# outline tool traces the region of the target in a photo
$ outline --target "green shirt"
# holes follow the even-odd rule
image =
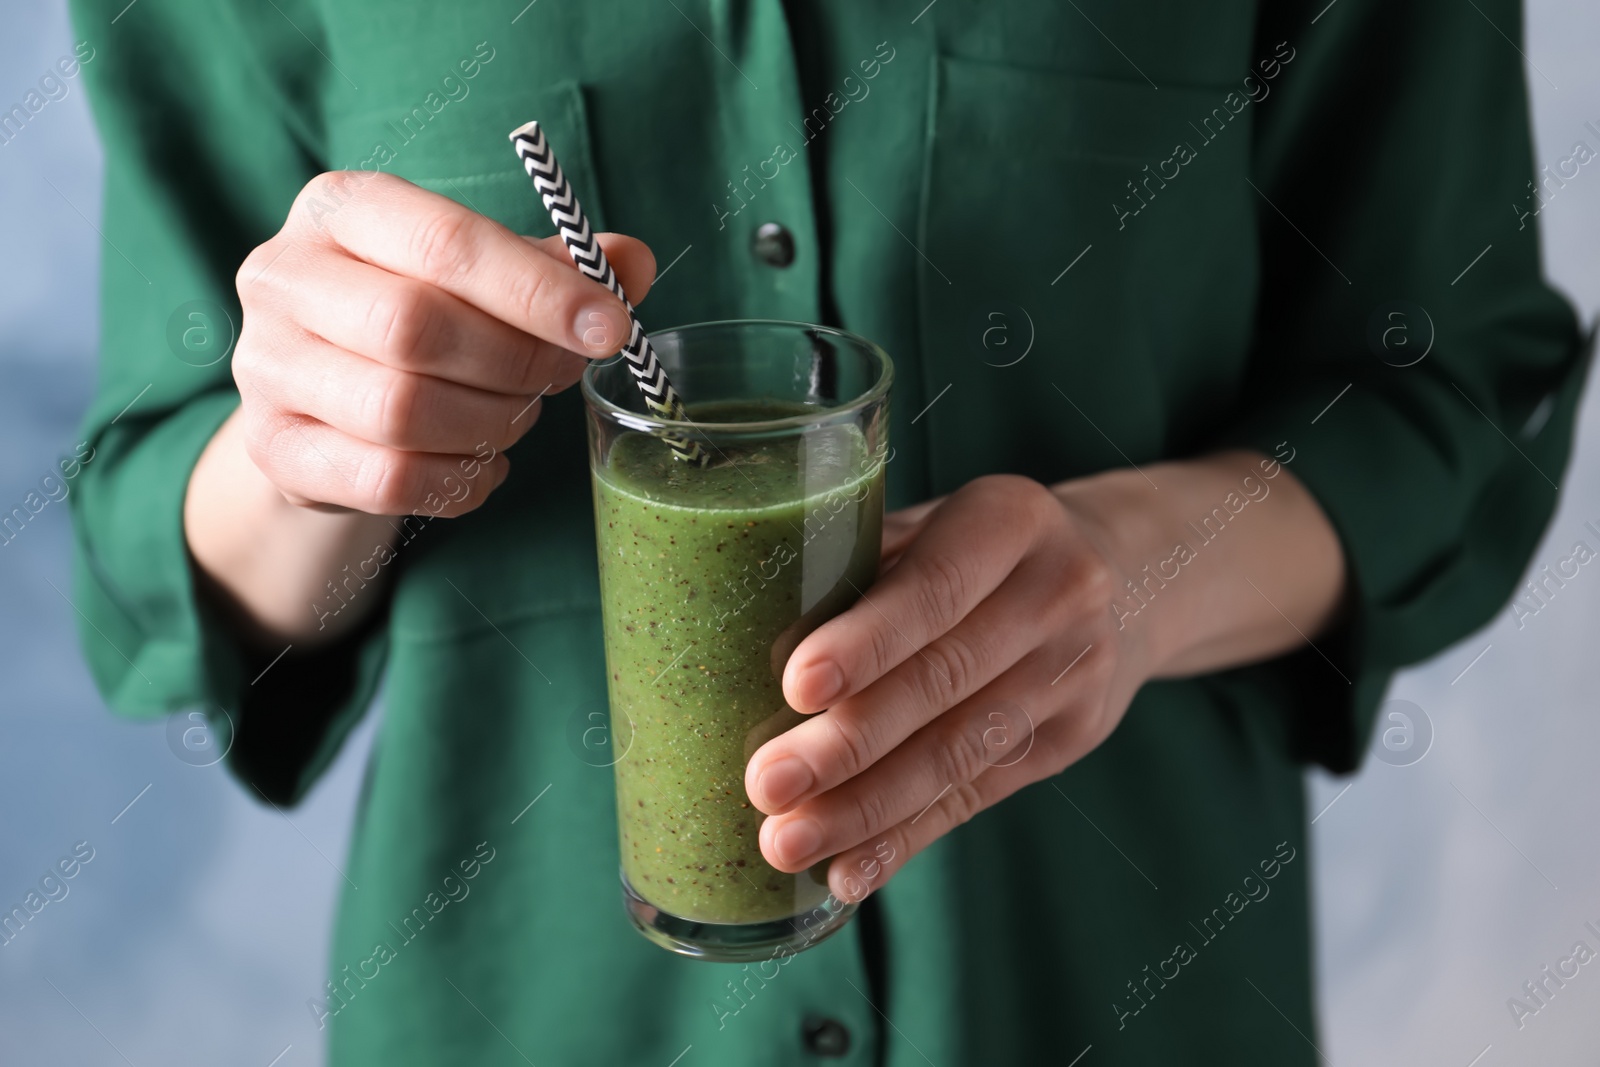
[[[145,718],[199,705],[233,724],[231,768],[265,798],[291,805],[313,784],[385,681],[386,715],[365,783],[329,971],[335,983],[307,1004],[307,1030],[324,1028],[335,1064],[803,1064],[848,1035],[847,1063],[1061,1063],[1114,1064],[1315,1062],[1302,766],[1355,767],[1391,671],[1459,640],[1504,604],[1551,511],[1587,361],[1573,313],[1540,279],[1522,62],[1506,39],[1522,22],[1510,0],[1237,4],[940,0],[932,5],[752,0],[422,3],[145,1],[78,0],[77,31],[99,49],[87,67],[106,155],[105,257],[103,376],[85,425],[97,452],[78,480],[76,593],[88,662],[113,709]],[[780,965],[712,965],[674,957],[636,936],[619,908],[612,771],[580,760],[572,741],[607,704],[580,396],[566,391],[511,454],[511,478],[479,512],[414,528],[396,550],[391,603],[358,637],[320,654],[248,655],[196,598],[180,523],[185,480],[204,443],[238,401],[223,352],[240,319],[232,278],[246,251],[275,232],[304,181],[327,168],[382,167],[533,235],[552,230],[505,134],[532,117],[540,119],[596,225],[646,239],[666,272],[641,308],[647,327],[747,316],[833,322],[882,343],[897,360],[889,502],[904,506],[997,471],[1050,481],[1238,444],[1284,458],[1326,509],[1348,556],[1354,600],[1347,624],[1309,648],[1261,666],[1144,688],[1114,736],[1078,765],[991,808],[911,861],[845,933]],[[775,267],[751,250],[755,229],[770,221],[793,233],[794,263]]]

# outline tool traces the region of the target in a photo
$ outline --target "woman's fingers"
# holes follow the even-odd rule
[[[508,474],[509,466],[505,456],[488,444],[468,454],[444,454],[394,449],[364,441],[303,414],[290,414],[265,403],[242,407],[246,448],[253,461],[287,498],[298,503],[333,505],[379,515],[420,514],[451,517],[463,514],[480,505]]]
[[[827,856],[835,854],[918,814],[941,790],[964,786],[983,774],[987,766],[986,732],[992,727],[988,714],[1000,702],[976,699],[939,717],[885,756],[872,770],[812,799],[795,810],[763,820],[759,838],[764,855],[779,870],[798,871]]]
[[[592,357],[605,357],[619,350],[629,335],[630,320],[621,301],[597,283],[582,276],[567,258],[559,260],[497,223],[445,197],[385,174],[362,176],[340,171],[313,179],[292,210],[288,227],[304,237],[320,234],[353,257],[442,290],[525,333]],[[338,210],[318,212],[310,205],[330,199],[338,203]]]
[[[918,797],[923,805],[914,815],[873,834],[838,853],[829,863],[827,875],[829,890],[838,900],[857,902],[886,885],[912,857],[983,810],[997,803],[1052,771],[1041,771],[1029,758],[1014,765],[990,767],[974,779]]]
[[[588,360],[616,354],[632,331],[624,301],[579,272],[560,239],[526,239],[470,209],[389,174],[339,171],[318,176],[304,187],[281,231],[247,256],[236,277],[245,317],[232,364],[252,456],[287,499],[306,506],[346,507],[383,514],[407,513],[420,505],[430,514],[460,514],[476,506],[505,473],[505,460],[485,463],[527,431],[539,414],[540,398],[575,384]],[[654,258],[642,242],[615,235],[599,235],[619,279],[634,299],[642,299],[654,276]],[[451,469],[471,467],[468,486]]]
[[[799,871],[825,858],[863,847],[900,827],[921,826],[924,810],[941,803],[964,819],[971,809],[949,808],[948,794],[960,805],[982,801],[988,776],[1022,766],[1033,781],[1084,755],[1110,731],[1105,708],[1126,702],[1107,699],[1120,653],[1109,612],[1114,572],[1049,490],[1023,478],[980,478],[928,513],[900,517],[920,526],[897,566],[854,607],[820,628],[795,650],[785,678],[786,699],[799,710],[830,706],[763,745],[747,766],[746,788],[753,804],[769,815],[761,829],[762,853],[780,870]],[[840,690],[848,694],[826,702],[805,690],[817,663],[842,663]],[[921,837],[907,836],[895,846],[921,847]],[[890,651],[891,634],[903,645]]]
[[[974,608],[955,628],[937,637],[878,680],[762,746],[746,768],[746,790],[753,803],[767,814],[779,814],[868,770],[938,716],[975,695],[1037,647],[1045,628],[1064,619],[1073,607],[1056,596],[1045,567],[1025,560],[992,595]]]
[[[1031,546],[1037,525],[1029,510],[1032,494],[1019,494],[1014,483],[1026,483],[1047,496],[1049,491],[1025,479],[997,476],[971,482],[941,505],[900,559],[857,603],[810,635],[791,655],[783,676],[784,698],[797,712],[816,712],[860,691],[956,625],[968,612],[996,589]]]
[[[319,246],[292,248],[255,279],[254,288],[296,324],[335,345],[393,367],[510,395],[553,393],[574,385],[586,364],[582,354],[513,327],[444,290]],[[647,293],[654,276],[654,259],[647,247],[633,238],[600,234],[601,245],[615,255],[617,272],[630,292]],[[522,240],[532,255],[566,254],[559,238]]]
[[[421,374],[398,370],[307,336],[283,358],[263,366],[249,376],[250,384],[281,412],[304,415],[369,444],[406,451],[467,455],[482,447],[503,450],[520,438],[538,418],[540,405],[539,395],[516,396],[486,391]]]
[[[261,282],[282,287],[270,300],[278,314],[336,347],[392,368],[505,395],[526,396],[559,391],[574,382],[586,361],[566,349],[523,332],[435,287],[329,251],[300,249],[284,256]],[[293,276],[283,273],[293,266]]]
[[[1035,651],[974,696],[932,720],[895,747],[869,769],[783,813],[764,820],[760,840],[764,855],[779,869],[793,871],[873,840],[908,820],[948,792],[961,789],[996,772],[1023,767],[1035,778],[1054,773],[1092,749],[1105,736],[1097,699],[1113,659],[1108,650],[1084,657],[1072,682],[1057,691],[1050,682],[1059,672],[1059,649],[1075,641],[1070,637]]]
[[[830,891],[841,900],[856,902],[883,887],[911,858],[943,836],[1023,788],[1057,774],[1089,753],[1104,740],[1112,724],[1107,722],[1104,709],[1091,698],[1068,711],[1045,720],[1026,736],[1028,744],[985,766],[981,774],[963,783],[949,783],[933,790],[931,786],[915,799],[923,802],[916,815],[869,834],[859,842],[840,851],[829,863],[828,880]]]

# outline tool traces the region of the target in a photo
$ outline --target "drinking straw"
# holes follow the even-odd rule
[[[689,422],[682,402],[667,376],[598,241],[588,219],[537,121],[523,125],[510,134],[510,138],[578,270],[585,276],[605,286],[625,304],[631,321],[631,336],[622,351],[649,409],[661,418],[676,422]],[[704,467],[709,459],[697,442],[677,435],[663,434],[677,459]]]

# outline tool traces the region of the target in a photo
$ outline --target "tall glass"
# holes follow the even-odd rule
[[[587,407],[621,848],[622,887],[627,914],[645,937],[677,953],[715,961],[745,961],[800,951],[839,930],[856,909],[828,893],[825,861],[798,875],[782,873],[763,860],[757,839],[764,815],[750,803],[743,784],[747,760],[762,744],[803,720],[784,701],[780,679],[788,656],[804,636],[854,602],[876,577],[881,539],[891,363],[882,349],[849,333],[800,323],[738,320],[690,326],[650,335],[668,376],[688,403],[689,423],[665,422],[650,414],[622,358],[589,367],[582,380]],[[666,435],[692,438],[712,457],[702,469],[673,458]]]

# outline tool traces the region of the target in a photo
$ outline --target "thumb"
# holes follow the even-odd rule
[[[648,246],[636,238],[614,233],[602,233],[597,235],[600,245],[623,287],[628,300],[636,305],[642,302],[652,286],[656,275],[656,260]],[[524,239],[562,264],[577,268],[561,237],[559,235],[541,239],[524,236]]]

